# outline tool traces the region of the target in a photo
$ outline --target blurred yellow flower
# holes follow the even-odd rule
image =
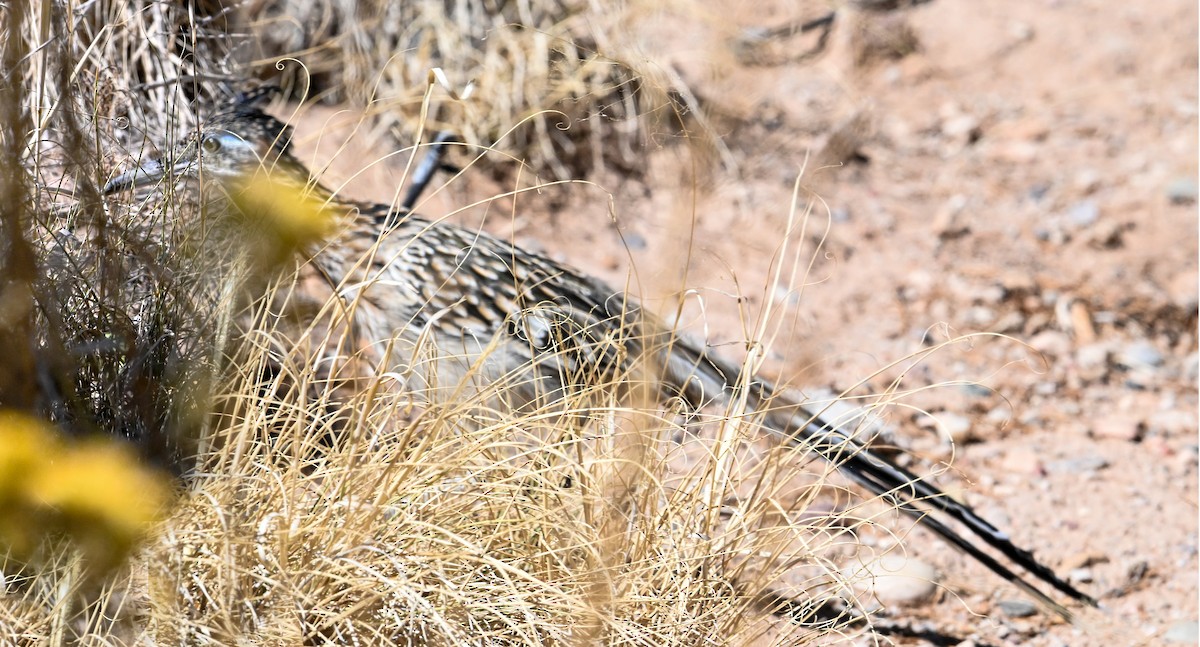
[[[0,410],[0,542],[17,558],[27,558],[46,539],[68,538],[80,548],[90,563],[103,570],[118,564],[163,511],[170,495],[170,483],[164,476],[141,464],[131,448],[113,439],[94,439],[75,444],[64,443],[50,425],[26,414]]]
[[[90,549],[95,559],[108,562],[126,552],[163,510],[169,494],[169,489],[164,479],[141,465],[129,447],[104,439],[94,439],[72,447],[34,473],[29,485],[30,497],[39,504],[55,511],[62,525],[71,537]]]
[[[59,440],[52,428],[36,418],[16,411],[0,410],[0,502],[5,501],[19,493],[23,488],[29,475],[41,465],[47,456],[56,455],[60,450]],[[4,503],[0,503],[1,511]]]
[[[338,223],[332,210],[328,209],[323,201],[316,198],[304,187],[275,179],[268,175],[257,175],[231,196],[238,210],[266,229],[266,233],[272,237],[285,248],[293,250],[298,247],[320,241],[331,235]]]

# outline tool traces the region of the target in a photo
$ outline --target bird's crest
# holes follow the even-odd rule
[[[206,129],[223,129],[247,139],[255,139],[268,144],[274,152],[281,154],[289,152],[293,131],[291,126],[263,112],[261,106],[281,89],[276,86],[268,85],[244,92],[240,92],[221,110],[210,117],[205,124]]]

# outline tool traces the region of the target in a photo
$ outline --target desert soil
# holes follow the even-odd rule
[[[908,538],[912,556],[937,568],[941,592],[929,600],[882,614],[887,621],[962,645],[1101,645],[1197,643],[1197,6],[1192,2],[1107,3],[1096,0],[938,0],[891,12],[840,9],[823,49],[813,33],[762,39],[765,30],[819,15],[811,3],[708,3],[711,15],[652,15],[636,29],[648,59],[685,81],[725,148],[691,156],[663,136],[642,178],[609,173],[582,184],[460,216],[540,251],[636,291],[662,310],[690,289],[683,318],[698,335],[736,355],[768,300],[776,323],[764,370],[801,390],[882,394],[901,376],[888,417],[893,442],[913,454],[915,465],[954,460],[940,480],[1106,607],[1082,630],[1042,614],[1024,615],[1020,592],[919,530]],[[497,192],[486,178],[468,179],[431,200],[425,211],[446,210]],[[792,236],[784,256],[805,262],[792,287],[765,287],[790,221],[808,229]],[[376,168],[360,176],[346,191],[376,198],[371,174],[394,187],[394,171]],[[791,208],[798,177],[800,206]]]

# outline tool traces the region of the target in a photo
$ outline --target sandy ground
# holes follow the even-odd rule
[[[498,202],[487,214],[487,227],[621,285],[632,281],[651,304],[671,303],[683,289],[693,289],[684,318],[696,333],[736,353],[766,301],[774,303],[771,352],[764,370],[799,388],[881,394],[903,373],[889,418],[897,444],[925,461],[954,460],[942,481],[1105,606],[1085,631],[1045,617],[1001,610],[1022,595],[920,531],[910,540],[914,556],[938,568],[942,593],[932,601],[884,614],[895,624],[935,630],[947,645],[1095,645],[1197,643],[1197,7],[1189,2],[1106,3],[1095,0],[937,1],[893,12],[840,10],[826,46],[810,56],[815,34],[757,39],[765,30],[814,16],[783,0],[730,10],[713,1],[711,15],[657,15],[640,27],[648,58],[681,77],[698,97],[725,146],[718,169],[700,173],[678,146],[662,146],[644,178],[594,178],[598,184],[523,196],[512,213]],[[815,262],[789,287],[765,288],[790,220],[808,228],[793,237],[782,258]],[[470,180],[429,202],[426,212],[449,211],[465,195],[489,196],[496,187]],[[371,184],[394,184],[394,169],[372,168],[346,191],[386,199]],[[947,339],[990,332],[940,347],[925,357],[892,365]],[[797,177],[804,189],[799,211],[790,209]],[[484,209],[460,216],[477,222]]]

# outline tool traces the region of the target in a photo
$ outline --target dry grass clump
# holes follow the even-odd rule
[[[837,614],[817,614],[842,597],[847,586],[829,564],[853,552],[861,509],[812,513],[810,503],[831,491],[804,456],[779,448],[767,452],[747,441],[762,434],[751,420],[732,419],[724,411],[683,420],[643,399],[636,384],[600,385],[586,410],[558,404],[521,414],[493,408],[505,400],[504,383],[441,404],[397,384],[393,373],[377,378],[349,401],[338,401],[309,368],[324,349],[345,344],[332,332],[312,346],[287,344],[288,322],[273,320],[264,301],[253,320],[267,323],[241,344],[237,371],[226,379],[215,408],[222,412],[180,500],[126,572],[100,582],[80,577],[74,552],[9,582],[0,604],[0,621],[15,626],[31,643],[59,638],[109,644],[459,644],[504,645],[551,644],[712,645],[837,643]],[[337,324],[317,321],[312,330],[339,331]]]
[[[371,108],[377,132],[390,134],[397,145],[409,145],[423,135],[421,128],[458,132],[468,144],[493,149],[528,164],[535,173],[551,179],[577,179],[605,166],[639,173],[651,134],[681,131],[681,104],[672,99],[662,73],[646,63],[640,51],[623,38],[622,21],[628,19],[625,7],[577,0],[518,0],[513,2],[424,0],[400,3],[377,0],[357,2],[332,1],[319,3],[265,2],[251,4],[243,16],[255,38],[263,67],[278,61],[285,80],[296,89],[297,99],[314,96]],[[441,70],[450,87],[436,94],[428,115],[422,115],[422,100],[432,68]],[[510,173],[511,163],[494,166],[494,172]]]
[[[254,2],[231,5],[219,2],[172,3],[153,0],[118,2],[103,0],[34,14],[26,36],[35,46],[47,32],[61,34],[76,65],[68,79],[40,77],[37,63],[28,69],[34,120],[42,125],[61,107],[69,108],[104,144],[87,158],[95,177],[103,177],[118,148],[138,153],[150,142],[168,142],[195,125],[198,114],[258,82],[281,83],[292,100],[338,101],[369,110],[372,133],[390,138],[396,147],[411,145],[432,130],[450,130],[474,147],[498,151],[500,160],[517,159],[545,179],[577,179],[603,167],[637,173],[643,168],[647,144],[660,145],[666,135],[686,135],[695,145],[712,138],[700,122],[682,123],[680,114],[697,110],[624,37],[625,8],[600,6],[594,3],[539,0],[497,3],[474,0],[450,4],[434,0],[411,2]],[[429,112],[423,115],[423,98],[433,68],[439,68],[447,84],[435,94]],[[512,164],[500,163],[490,169],[497,174],[511,173]],[[57,102],[73,96],[69,107]]]
[[[13,361],[5,363],[0,375],[11,388],[0,389],[0,405],[38,411],[72,434],[101,433],[133,439],[147,455],[175,468],[190,449],[185,445],[202,431],[212,375],[222,361],[215,349],[227,324],[213,304],[224,298],[222,282],[231,259],[211,243],[212,223],[196,216],[195,197],[167,194],[151,202],[122,207],[103,203],[99,188],[117,162],[144,144],[127,136],[133,121],[160,135],[172,119],[187,127],[189,101],[210,96],[209,85],[180,84],[177,75],[204,71],[198,60],[222,60],[224,40],[184,43],[187,12],[171,3],[95,3],[74,7],[66,3],[14,4],[3,13],[7,89],[2,100],[5,218],[3,271],[5,292],[14,299],[28,299],[23,310],[7,309]]]
[[[850,530],[803,511],[820,486],[819,475],[802,488],[786,483],[791,464],[780,451],[762,457],[744,449],[720,456],[711,452],[711,440],[686,435],[670,415],[631,402],[518,415],[489,408],[504,395],[483,391],[454,402],[413,407],[424,396],[396,389],[389,376],[331,416],[331,401],[305,397],[302,389],[262,389],[251,370],[232,392],[219,444],[204,458],[191,490],[144,557],[151,642],[228,644],[238,639],[277,644],[364,642],[368,644],[747,644],[770,633],[789,644],[831,640],[824,630],[769,616],[777,590],[817,607],[838,591],[835,577],[812,564],[850,538]],[[272,388],[303,380],[278,374]],[[735,435],[757,433],[747,424],[731,429]],[[275,397],[244,398],[255,391],[275,391]]]

